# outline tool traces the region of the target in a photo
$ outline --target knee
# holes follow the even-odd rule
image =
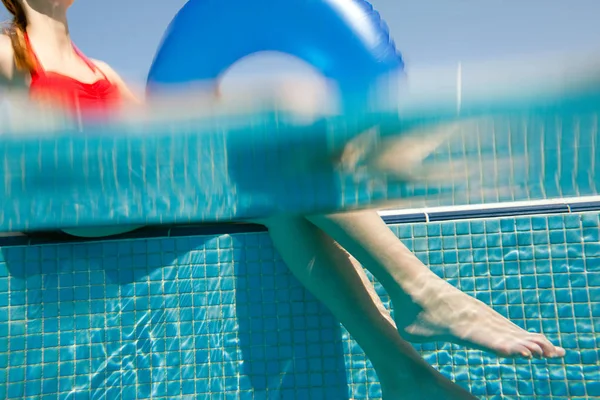
[[[380,219],[378,212],[374,210],[355,210],[349,211],[336,213],[313,215],[306,218],[309,220],[317,224],[326,222],[329,223],[336,223],[355,222],[364,219],[374,219],[372,218]]]

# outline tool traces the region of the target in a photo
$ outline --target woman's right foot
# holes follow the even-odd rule
[[[455,343],[491,352],[502,357],[524,357],[553,358],[565,356],[565,349],[552,344],[544,335],[526,331],[513,323],[482,302],[466,294],[429,271],[412,282],[404,282],[404,293],[393,297],[396,323],[401,334],[407,340],[413,342],[442,341]]]

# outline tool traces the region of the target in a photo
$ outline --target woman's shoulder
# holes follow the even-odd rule
[[[15,68],[14,65],[14,52],[10,37],[5,34],[0,34],[0,80],[5,81],[10,81],[12,80]]]
[[[7,34],[2,33],[1,35],[0,33],[0,56],[2,59],[6,56],[13,53],[13,49],[11,39]]]

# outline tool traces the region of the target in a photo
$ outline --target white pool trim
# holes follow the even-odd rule
[[[420,208],[396,209],[383,210],[378,213],[383,217],[402,215],[439,213],[441,212],[446,213],[461,212],[479,210],[486,210],[501,209],[521,207],[541,207],[555,205],[563,205],[568,206],[573,204],[577,204],[591,202],[600,202],[600,196],[584,196],[582,197],[568,197],[556,199],[530,201],[490,203],[473,205]]]

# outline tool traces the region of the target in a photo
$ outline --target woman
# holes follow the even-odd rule
[[[459,291],[432,273],[404,246],[374,211],[301,218],[272,218],[260,222],[267,226],[275,246],[296,277],[333,312],[366,352],[377,372],[385,399],[416,398],[472,399],[471,395],[442,376],[427,364],[399,333],[412,340],[446,340],[466,344],[507,356],[563,356],[564,350],[554,346],[543,336],[529,333],[517,327],[483,304]],[[73,0],[1,0],[14,18],[12,26],[0,39],[0,79],[5,86],[27,89],[32,98],[62,107],[77,117],[101,117],[127,102],[137,102],[131,92],[116,73],[106,63],[88,59],[73,46],[69,35],[66,13]],[[397,327],[385,309],[356,259],[366,266],[389,292],[395,308]],[[414,388],[414,393],[407,392],[408,388]]]

